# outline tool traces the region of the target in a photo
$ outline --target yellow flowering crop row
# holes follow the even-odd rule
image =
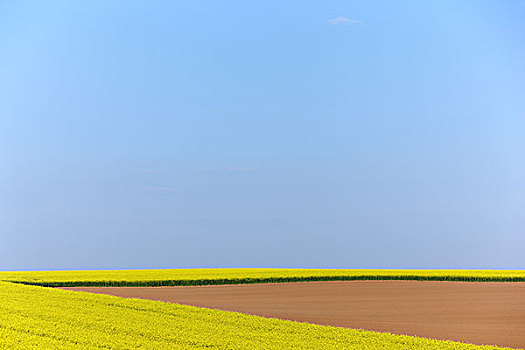
[[[279,269],[257,268],[237,268],[233,269],[169,269],[147,270],[109,270],[87,271],[38,271],[0,272],[0,280],[47,286],[154,286],[214,284],[305,281],[322,280],[390,279],[417,280],[491,281],[525,281],[525,270],[419,270],[339,269]]]
[[[441,341],[382,333],[314,325],[303,323],[271,319],[235,313],[146,300],[120,298],[111,296],[62,290],[4,282],[0,282],[0,349],[58,349],[157,349],[244,349],[303,349],[360,349],[369,350],[388,349],[393,350],[430,349],[480,350],[499,349],[496,347],[471,345],[448,341]]]

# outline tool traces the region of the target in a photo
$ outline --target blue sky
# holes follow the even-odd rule
[[[132,268],[226,266],[317,267],[524,268],[525,235],[525,1],[220,1],[96,1],[0,2],[0,269]]]

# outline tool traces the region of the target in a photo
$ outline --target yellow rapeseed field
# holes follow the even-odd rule
[[[323,326],[251,316],[238,313],[213,310],[147,300],[118,298],[111,296],[69,291],[0,281],[0,349],[74,349],[243,349],[366,349],[372,350],[383,349],[400,350],[423,349],[490,350],[498,347],[468,345],[455,342],[430,340],[421,338]],[[121,272],[104,272],[113,279]],[[64,278],[74,279],[74,273],[63,273]],[[171,277],[180,275],[173,271],[165,272]],[[87,273],[86,278],[93,278],[93,273]],[[40,278],[46,274],[34,273]],[[59,275],[51,275],[54,281]],[[137,279],[143,272],[137,272]],[[163,277],[162,272],[156,272]]]
[[[133,286],[185,285],[272,282],[323,280],[383,279],[432,280],[481,281],[525,281],[525,270],[397,270],[375,269],[294,269],[262,268],[239,268],[229,269],[220,268],[216,269],[168,269],[146,270],[103,270],[81,271],[38,271],[0,272],[0,280],[48,286],[122,286],[126,285]]]

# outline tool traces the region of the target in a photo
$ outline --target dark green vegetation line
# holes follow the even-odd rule
[[[401,280],[424,281],[451,281],[474,282],[525,282],[525,277],[478,277],[456,276],[417,276],[413,275],[403,276],[386,276],[378,275],[376,276],[320,276],[298,277],[251,278],[233,279],[207,279],[185,280],[161,280],[139,281],[80,281],[46,282],[12,281],[9,282],[31,285],[49,287],[147,287],[170,286],[187,286],[210,285],[243,284],[268,283],[302,282],[325,281],[345,281],[368,280]]]

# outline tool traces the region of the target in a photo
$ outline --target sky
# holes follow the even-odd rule
[[[525,1],[228,1],[0,1],[0,270],[232,267],[435,268],[525,268],[525,20]]]

